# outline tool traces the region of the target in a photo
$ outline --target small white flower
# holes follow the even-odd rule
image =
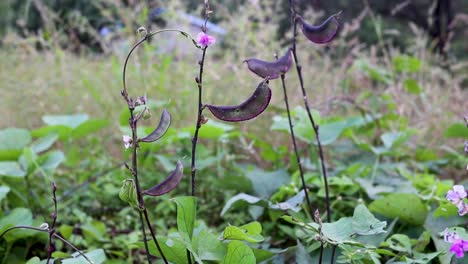
[[[132,139],[131,137],[127,135],[123,135],[123,137],[122,138],[126,149],[128,149],[132,144]]]

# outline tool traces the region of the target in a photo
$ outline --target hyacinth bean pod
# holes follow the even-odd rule
[[[180,182],[183,177],[183,166],[180,160],[177,163],[175,170],[171,172],[167,178],[162,182],[147,190],[143,191],[143,195],[144,194],[152,196],[159,196],[169,192],[176,188]]]
[[[314,25],[310,24],[304,20],[301,16],[296,16],[296,21],[298,21],[303,33],[307,39],[315,43],[319,44],[323,44],[331,42],[337,34],[339,30],[340,24],[340,20],[339,22],[341,11],[336,14],[334,14],[327,18],[322,24],[318,25]]]
[[[268,85],[268,80],[263,80],[257,87],[252,95],[246,100],[242,103],[238,105],[232,106],[223,106],[207,105],[208,108],[214,116],[221,120],[229,122],[238,122],[248,120],[256,117],[262,113],[268,106],[271,99],[272,92]]]
[[[144,138],[138,140],[141,142],[153,142],[161,138],[167,131],[171,123],[171,114],[165,109],[164,109],[161,115],[160,121],[157,127],[147,136]]]
[[[260,77],[265,78],[271,79],[275,79],[279,78],[281,74],[288,72],[292,64],[291,48],[289,48],[285,54],[280,58],[274,62],[270,62],[261,60],[254,58],[250,58],[243,61],[247,63],[249,69],[254,73]]]

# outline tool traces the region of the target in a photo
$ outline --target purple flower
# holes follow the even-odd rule
[[[446,197],[447,200],[456,205],[457,204],[465,198],[467,197],[467,193],[462,185],[454,185],[453,188],[453,190],[449,190]]]
[[[139,96],[136,101],[136,105],[146,105],[147,101],[147,95],[145,92],[144,96]]]
[[[444,232],[444,241],[448,243],[453,243],[458,240],[460,240],[460,239],[459,235],[455,232],[451,233],[451,231],[450,233],[447,227]]]
[[[123,135],[123,137],[122,138],[126,149],[128,149],[132,144],[132,139],[131,137],[127,135]]]
[[[468,250],[468,241],[460,238],[458,234],[455,232],[452,233],[447,230],[449,229],[445,229],[444,236],[444,241],[452,244],[449,251],[455,254],[457,258],[461,258],[464,257],[464,252]]]
[[[456,205],[458,209],[458,213],[461,217],[462,216],[468,213],[468,204],[466,204],[466,203],[462,201],[456,204]]]
[[[216,38],[207,34],[203,32],[199,32],[197,36],[197,43],[202,46],[205,47],[207,47],[211,45],[216,43]]]
[[[449,251],[455,254],[457,258],[463,258],[464,256],[464,252],[467,251],[468,251],[468,241],[461,239],[456,241],[455,241],[450,248],[450,250]]]

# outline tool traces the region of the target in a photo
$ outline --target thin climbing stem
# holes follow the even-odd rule
[[[203,48],[202,58],[199,62],[200,67],[199,68],[199,73],[196,79],[198,90],[198,106],[196,127],[194,135],[192,139],[191,168],[191,195],[195,197],[196,187],[196,149],[198,140],[198,136],[202,123],[203,119],[203,115],[202,115],[204,107],[203,108],[202,95],[203,88],[202,85],[203,77],[204,63],[207,47]]]
[[[294,7],[293,0],[289,0],[292,18],[293,28],[293,38],[292,51],[296,67],[297,76],[299,80],[303,98],[304,103],[309,120],[314,130],[317,146],[321,167],[322,174],[324,182],[325,192],[325,201],[326,207],[327,221],[330,222],[331,221],[330,202],[328,180],[327,173],[325,163],[322,145],[320,140],[319,131],[319,127],[316,123],[313,117],[309,106],[307,97],[307,93],[305,89],[304,82],[302,74],[302,67],[299,62],[296,50],[297,36],[298,34],[297,29],[296,16],[296,12]]]
[[[290,111],[289,103],[285,81],[285,76],[283,73],[281,76],[281,80],[284,96],[284,100],[288,117],[289,125],[291,136],[292,141],[295,153],[296,159],[300,174],[303,189],[306,200],[307,206],[309,210],[310,215],[312,215],[313,209],[310,200],[305,179],[301,160],[297,145],[291,116]]]
[[[145,208],[143,212],[146,220],[146,222],[150,231],[152,237],[155,242],[157,248],[159,252],[162,252],[162,250],[159,244],[157,241],[155,232],[152,227],[151,224],[148,213],[147,209]],[[164,262],[167,263],[169,263],[168,262],[164,254],[161,254],[161,258],[162,257]]]
[[[49,263],[50,260],[53,252],[54,250],[53,240],[53,236],[55,232],[55,228],[57,217],[57,203],[56,192],[57,188],[55,183],[53,183],[53,195],[54,211],[52,214],[52,224],[50,227],[48,243],[48,255],[46,263]]]

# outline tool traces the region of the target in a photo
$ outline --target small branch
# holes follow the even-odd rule
[[[146,220],[146,222],[148,226],[154,242],[155,242],[156,246],[158,250],[161,254],[161,256],[163,259],[164,263],[168,264],[168,262],[164,254],[162,254],[162,250],[156,238],[156,236],[154,231],[151,225],[151,224],[146,207],[143,212]]]
[[[59,235],[55,233],[54,232],[53,236],[69,246],[74,250],[81,256],[90,263],[93,264],[93,262],[80,250],[71,243],[64,238]]]
[[[299,170],[305,197],[310,214],[311,215],[313,211],[312,204],[311,204],[306,184],[300,156],[297,145],[292,122],[289,105],[286,85],[285,82],[285,76],[283,73],[281,76],[281,80],[284,96],[284,100],[288,117],[289,125],[291,136],[292,141]]]
[[[53,236],[55,233],[55,228],[57,217],[57,203],[56,192],[57,188],[55,182],[53,184],[53,195],[54,211],[52,214],[52,224],[49,231],[48,248],[48,257],[46,263],[49,263],[52,254],[54,250],[53,240]]]

